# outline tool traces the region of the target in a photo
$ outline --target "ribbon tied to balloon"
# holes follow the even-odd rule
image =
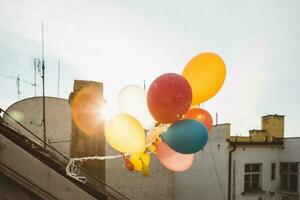
[[[112,147],[123,154],[130,153],[130,157],[124,158],[128,170],[141,172],[145,176],[149,175],[150,158],[151,154],[156,155],[159,161],[167,168],[173,171],[178,172],[184,171],[191,167],[194,159],[194,154],[203,149],[208,141],[208,134],[211,130],[213,121],[209,112],[203,109],[198,107],[198,105],[205,102],[217,94],[224,82],[226,74],[226,69],[225,64],[221,57],[214,53],[206,52],[196,56],[189,61],[183,70],[182,74],[170,73],[163,74],[157,77],[151,84],[147,92],[138,85],[127,85],[119,93],[118,100],[120,113],[111,120],[106,123],[105,132],[106,139]]]

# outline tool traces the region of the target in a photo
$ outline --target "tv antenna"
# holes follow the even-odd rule
[[[34,58],[34,95],[36,98],[37,92],[37,71],[40,75],[41,73],[41,60],[38,58]]]
[[[21,89],[21,83],[24,83],[33,87],[34,85],[34,83],[28,81],[21,78],[19,74],[17,77],[0,73],[0,76],[7,78],[12,79],[16,81],[17,91],[17,97],[19,101],[20,97],[20,96],[22,93],[20,87]]]

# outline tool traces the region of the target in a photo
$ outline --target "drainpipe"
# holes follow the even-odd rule
[[[228,171],[228,200],[231,200],[231,179],[232,163],[232,153],[236,150],[236,146],[234,143],[233,149],[229,151],[229,161],[228,166],[229,164]]]

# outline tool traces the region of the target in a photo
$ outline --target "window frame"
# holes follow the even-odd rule
[[[299,183],[298,178],[299,180],[299,162],[280,162],[280,189],[281,191],[294,192],[298,193],[298,189]],[[296,190],[292,190],[290,184],[291,178],[292,176],[296,176]],[[297,171],[292,171],[291,169],[291,165],[293,165],[294,163],[297,167]],[[283,176],[286,176],[286,186],[283,187]],[[284,170],[283,167],[284,164],[286,164],[287,171],[282,171]]]
[[[261,192],[262,190],[262,167],[263,167],[262,163],[246,163],[244,166],[244,193],[254,193]],[[254,174],[255,175],[258,175],[258,179],[257,181],[253,179]],[[253,169],[255,165],[258,165],[258,171],[253,171],[256,169]],[[258,183],[258,187],[253,188],[253,183]],[[246,166],[249,166],[249,171],[246,171]],[[249,176],[249,181],[246,181],[246,176]],[[246,188],[246,184],[249,183],[249,188]]]
[[[271,180],[276,180],[276,163],[272,162],[274,163],[271,163]]]

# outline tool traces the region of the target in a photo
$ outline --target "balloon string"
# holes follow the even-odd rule
[[[157,130],[159,131],[159,134],[155,137],[151,138],[146,145],[146,147],[147,147],[151,146],[154,141],[155,143],[156,138],[158,137],[166,131],[170,125],[171,124],[159,124],[158,126],[154,128],[149,131],[148,130],[147,137],[147,138],[151,136],[151,132],[152,133]],[[159,129],[162,129],[160,132]]]
[[[80,176],[80,170],[79,170],[82,163],[88,160],[106,160],[119,158],[123,158],[132,154],[130,153],[126,153],[117,155],[109,156],[93,156],[77,158],[71,158],[67,166],[66,167],[66,174],[71,177],[83,183],[87,183],[87,178],[83,176]],[[147,148],[152,145],[159,136],[160,135],[166,131],[170,125],[168,124],[159,124],[158,126],[152,129],[147,132],[147,139],[148,141],[146,145]],[[157,135],[153,133],[155,133],[155,131],[158,131]],[[149,155],[152,152],[148,152]]]

